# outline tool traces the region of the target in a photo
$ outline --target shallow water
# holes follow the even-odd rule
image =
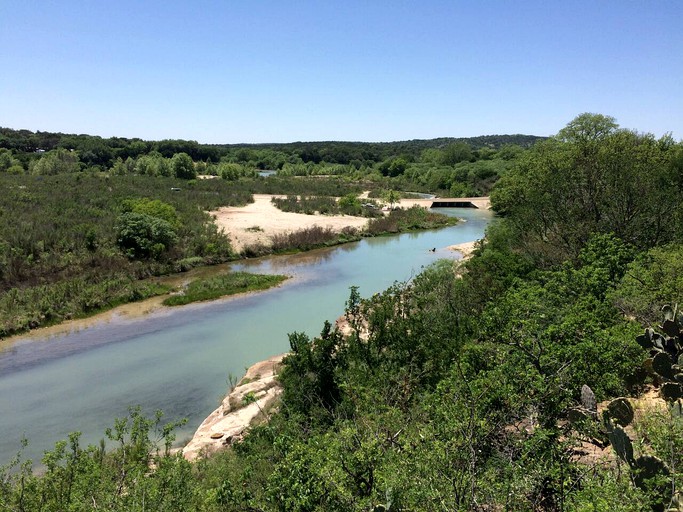
[[[0,465],[9,461],[19,448],[22,435],[30,440],[24,455],[37,460],[71,431],[81,431],[83,443],[97,443],[116,418],[126,416],[128,406],[140,404],[149,414],[160,408],[168,419],[188,418],[188,422],[178,433],[178,440],[188,439],[201,422],[218,404],[226,392],[228,376],[241,377],[247,367],[255,362],[289,350],[287,333],[298,331],[314,336],[319,333],[325,320],[333,321],[342,314],[351,286],[359,286],[360,295],[369,296],[386,288],[396,281],[406,281],[438,258],[453,257],[457,254],[446,249],[428,250],[481,238],[492,216],[489,212],[473,209],[444,209],[438,211],[467,219],[464,223],[444,229],[368,239],[359,242],[297,255],[271,257],[232,264],[231,268],[255,272],[288,274],[294,277],[279,288],[239,297],[154,312],[141,318],[120,318],[72,333],[45,339],[22,339],[0,354]]]

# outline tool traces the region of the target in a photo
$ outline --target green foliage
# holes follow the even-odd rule
[[[0,148],[0,172],[6,172],[12,174],[23,174],[24,170],[21,164],[20,160],[16,159],[11,151],[6,149]]]
[[[264,249],[264,253],[270,252],[279,253],[304,251],[320,247],[332,246],[351,241],[360,240],[360,233],[354,228],[345,228],[340,233],[330,228],[324,228],[316,225],[311,227],[291,232],[276,234],[271,237],[272,245],[268,248]]]
[[[228,274],[216,276],[210,278],[193,280],[184,290],[182,294],[172,296],[164,300],[163,304],[169,306],[183,305],[199,301],[213,300],[225,296],[270,288],[279,284],[288,277],[283,275],[269,275],[251,274],[244,272],[233,272]]]
[[[567,258],[574,258],[593,233],[613,233],[622,240],[640,248],[660,244],[676,238],[680,205],[673,192],[674,176],[670,161],[675,156],[674,146],[663,144],[652,136],[618,129],[611,119],[603,116],[585,114],[578,117],[554,138],[537,145],[523,156],[517,165],[503,177],[491,194],[492,205],[496,211],[509,217],[516,230],[516,246],[545,264],[555,264]]]
[[[676,496],[676,482],[672,480],[670,468],[663,460],[653,455],[645,454],[635,457],[634,447],[630,438],[621,427],[608,424],[609,428],[608,435],[613,448],[618,456],[631,469],[634,485],[648,495],[651,508],[656,511],[663,511],[666,507]],[[657,415],[653,415],[654,421],[650,420],[643,423],[646,429],[651,429],[653,436],[657,441],[661,441],[661,431],[652,425],[661,424]],[[672,449],[671,440],[681,440],[681,433],[680,428],[678,432],[666,432],[671,437],[665,441],[666,447]],[[669,423],[676,430],[676,419],[671,417]],[[675,456],[671,455],[669,460],[675,464]]]
[[[131,258],[152,258],[157,259],[177,241],[177,235],[171,224],[163,219],[142,213],[131,213],[122,213],[117,220],[117,245]]]
[[[122,271],[99,274],[90,271],[69,280],[23,288],[12,288],[0,294],[0,338],[5,337],[31,329],[93,314],[126,303],[168,293],[172,287],[145,280],[138,280]]]
[[[515,283],[501,296],[487,307],[484,319],[484,337],[505,348],[501,362],[505,374],[516,374],[514,384],[521,391],[526,388],[534,399],[540,422],[554,423],[557,417],[574,398],[574,393],[585,384],[591,387],[599,397],[618,395],[626,391],[636,378],[640,364],[640,350],[628,337],[635,327],[615,323],[615,312],[603,299],[612,282],[608,277],[612,271],[617,278],[624,270],[627,258],[620,260],[614,256],[621,253],[620,245],[606,244],[606,239],[599,238],[587,248],[583,257],[587,264],[575,269],[569,266],[553,272],[538,273],[534,279]],[[610,248],[598,256],[597,247]],[[526,368],[523,378],[519,374],[520,368]]]
[[[0,172],[0,187],[4,192],[0,197],[0,301],[4,306],[0,331],[6,333],[80,316],[129,300],[137,300],[150,294],[145,283],[135,284],[136,279],[187,269],[198,264],[224,261],[232,256],[228,239],[218,231],[205,212],[223,205],[245,204],[252,197],[247,191],[235,189],[222,180],[203,180],[191,186],[179,180],[145,176],[104,176],[79,173],[50,176],[13,175]],[[171,232],[176,233],[176,241],[160,252],[152,245],[131,246],[145,248],[162,259],[128,260],[117,244],[117,221],[122,214],[151,215],[150,223],[162,225],[169,237],[157,243],[172,240]]]
[[[362,216],[364,212],[363,206],[360,200],[356,194],[350,193],[338,199],[337,204],[341,212],[349,215],[353,215]],[[370,214],[373,213],[373,209],[369,209]]]
[[[371,236],[388,233],[395,233],[420,229],[430,229],[452,225],[458,222],[458,219],[431,212],[426,209],[419,206],[414,206],[407,209],[400,209],[391,211],[389,215],[371,219],[368,224],[366,230]]]
[[[610,295],[610,299],[625,316],[633,317],[645,325],[653,325],[661,320],[661,305],[666,303],[683,304],[683,245],[669,245],[664,247],[651,248],[645,252],[641,252],[635,260],[629,265],[622,281]]]
[[[408,165],[408,163],[405,158],[399,157],[393,157],[381,163],[378,167],[379,171],[385,176],[394,177],[401,175],[405,172]]]
[[[33,474],[31,464],[15,464],[0,469],[0,506],[3,510],[42,511],[91,510],[128,510],[132,511],[157,510],[184,511],[190,509],[196,498],[191,464],[178,455],[171,455],[169,450],[174,438],[173,430],[179,423],[162,424],[160,412],[152,419],[144,417],[139,408],[131,408],[129,417],[116,420],[114,428],[107,430],[107,440],[113,444],[107,452],[104,439],[99,446],[81,447],[78,433],[70,434],[68,441],[59,441],[53,450],[46,452],[42,460],[43,470],[40,475]]]
[[[72,173],[80,170],[80,160],[78,154],[70,152],[64,149],[58,149],[45,153],[40,159],[32,161],[28,171],[33,174],[46,176],[49,175],[55,175],[63,173]]]
[[[288,212],[325,215],[327,214],[334,215],[345,214],[358,216],[371,217],[381,216],[383,214],[376,208],[364,208],[356,196],[356,194],[351,193],[339,199],[339,201],[332,197],[316,196],[296,196],[290,195],[285,198],[272,197],[271,201],[278,209]]]
[[[188,180],[195,178],[197,174],[191,157],[185,153],[175,153],[171,160],[171,166],[173,174],[176,178]]]
[[[387,203],[389,203],[391,209],[393,209],[395,204],[396,203],[400,200],[401,196],[397,191],[393,190],[389,190],[384,193],[383,198]]]
[[[470,147],[467,143],[461,142],[457,143],[451,144],[444,149],[442,157],[442,163],[446,165],[454,165],[464,161],[472,160],[474,156]]]
[[[152,200],[148,198],[140,198],[138,199],[124,200],[122,208],[123,212],[141,214],[146,215],[160,219],[166,222],[174,228],[180,227],[178,214],[173,206],[158,199]]]
[[[646,329],[644,334],[638,336],[636,340],[644,349],[649,350],[651,365],[651,369],[662,384],[660,393],[664,399],[670,402],[683,397],[683,316],[676,307],[665,305],[662,309],[664,316],[664,320],[659,328],[664,334],[657,333],[651,328]]]
[[[169,261],[129,262],[122,258],[107,230],[89,224],[71,254],[118,257],[120,268],[145,272],[206,257],[209,239],[196,246],[189,242],[208,235],[197,228],[210,201],[224,202],[227,186],[234,199],[258,191],[292,196],[349,196],[343,200],[354,206],[358,192],[369,184],[355,181],[366,177],[376,189],[421,190],[423,186],[462,192],[484,190],[503,175],[493,202],[506,216],[493,226],[468,262],[440,262],[381,293],[365,299],[353,287],[346,308],[344,333],[327,323],[315,340],[298,332],[290,335],[291,351],[278,378],[284,386],[279,411],[269,423],[253,428],[240,443],[214,457],[200,460],[188,476],[186,463],[157,454],[142,436],[109,435],[124,442],[110,456],[101,449],[78,472],[61,471],[69,467],[66,447],[60,447],[44,461],[51,468],[44,481],[23,471],[24,478],[0,479],[0,502],[25,511],[46,498],[53,510],[92,487],[98,509],[141,509],[142,495],[147,508],[184,510],[659,510],[675,502],[681,464],[680,402],[668,414],[637,422],[638,443],[626,436],[626,430],[607,422],[619,466],[586,466],[576,455],[566,413],[581,399],[592,418],[598,401],[624,395],[642,384],[642,348],[633,340],[641,327],[620,312],[637,311],[637,319],[651,311],[652,296],[674,301],[679,288],[676,246],[652,249],[649,246],[677,237],[679,201],[678,144],[618,129],[610,117],[582,114],[557,136],[529,151],[472,142],[470,159],[445,166],[442,158],[450,144],[466,141],[443,140],[437,145],[418,140],[401,146],[300,143],[295,145],[215,147],[206,172],[219,156],[242,169],[276,168],[289,177],[249,179],[237,172],[227,180],[198,180],[196,184],[149,177],[134,194],[120,184],[133,178],[126,174],[106,180],[111,192],[97,197],[111,228],[118,214],[147,215],[170,224],[167,204],[176,209],[178,242],[163,254]],[[20,233],[4,226],[0,240],[5,282],[14,282],[53,253],[64,254],[49,237],[35,236],[24,225]],[[90,141],[92,157],[104,161],[108,150],[117,169],[127,173],[127,158],[157,163],[185,151],[191,158],[209,149],[190,141],[156,142],[157,155],[126,155],[99,139]],[[370,234],[437,225],[441,220],[422,209],[399,210],[371,222]],[[0,207],[19,212],[44,192],[18,176]],[[281,239],[278,248],[336,243],[338,235],[319,230]],[[611,401],[606,416],[625,424],[630,416],[625,398]],[[678,371],[670,354],[652,365],[675,379]],[[675,308],[666,309],[662,332],[672,338]],[[652,346],[667,354],[663,335],[648,331]],[[11,143],[28,147],[35,136],[12,134]],[[144,431],[148,423],[121,423],[121,431]],[[293,175],[331,174],[307,181]],[[405,167],[392,178],[391,163]],[[70,500],[71,509],[90,507]]]

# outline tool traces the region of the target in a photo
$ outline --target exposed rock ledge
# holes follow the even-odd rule
[[[193,460],[203,453],[211,453],[240,439],[246,428],[253,424],[266,419],[267,413],[283,390],[276,380],[276,375],[282,360],[286,354],[282,354],[257,363],[250,367],[241,381],[224,399],[219,407],[204,420],[197,430],[189,443],[182,449],[184,457],[189,460]]]

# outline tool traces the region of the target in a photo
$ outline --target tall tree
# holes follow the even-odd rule
[[[174,176],[181,179],[194,179],[196,176],[196,171],[191,157],[185,153],[175,153],[170,161]]]

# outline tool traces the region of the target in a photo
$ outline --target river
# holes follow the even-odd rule
[[[287,333],[298,331],[314,336],[319,333],[325,320],[333,321],[342,314],[351,286],[358,286],[362,296],[369,296],[386,288],[396,281],[406,281],[435,260],[456,255],[452,251],[437,248],[482,238],[486,227],[493,216],[490,212],[474,209],[442,209],[442,213],[463,218],[467,221],[448,228],[377,238],[291,256],[275,256],[230,264],[231,269],[286,274],[293,277],[278,288],[245,296],[157,311],[140,318],[121,317],[78,331],[48,338],[25,337],[0,354],[0,465],[7,463],[17,452],[22,436],[30,441],[22,456],[39,461],[45,451],[73,431],[81,431],[83,444],[97,443],[117,417],[125,417],[129,406],[140,404],[149,415],[159,408],[167,419],[187,418],[189,422],[177,432],[179,442],[188,440],[201,422],[218,404],[228,390],[228,375],[239,378],[250,364],[289,350]]]

